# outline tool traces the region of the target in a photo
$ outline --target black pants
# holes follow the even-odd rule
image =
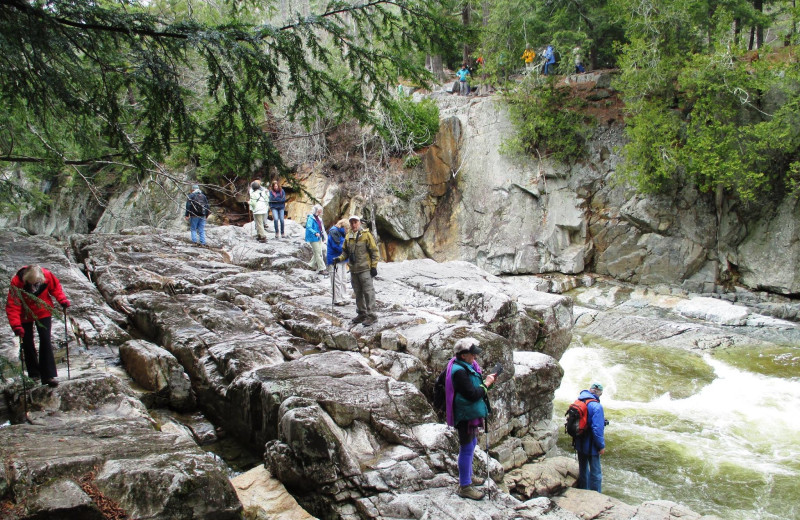
[[[24,330],[23,345],[26,366],[29,377],[34,378],[41,378],[42,382],[57,377],[57,373],[55,360],[51,342],[51,317],[39,318],[37,322],[33,322],[21,323]],[[37,353],[34,347],[33,330],[35,323],[39,339],[39,345],[38,362],[37,359]]]

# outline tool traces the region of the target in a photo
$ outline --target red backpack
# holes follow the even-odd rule
[[[565,432],[573,438],[573,446],[576,440],[584,435],[588,429],[588,402],[599,402],[594,398],[588,398],[586,399],[577,399],[569,406],[565,415]]]

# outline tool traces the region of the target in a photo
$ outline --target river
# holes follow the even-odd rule
[[[800,518],[800,345],[791,343],[796,333],[791,325],[771,331],[771,341],[754,340],[754,344],[707,349],[683,348],[593,336],[577,325],[572,344],[560,361],[565,371],[561,387],[556,391],[555,414],[560,422],[567,405],[594,380],[605,385],[601,401],[610,424],[606,429],[607,450],[603,460],[603,492],[632,505],[659,498],[682,503],[699,513],[712,514],[726,520],[791,520]],[[571,451],[568,437],[561,433],[559,449]],[[781,342],[780,330],[790,330],[789,341]],[[764,335],[763,327],[752,330],[755,335]],[[736,334],[746,334],[748,329],[740,326]]]

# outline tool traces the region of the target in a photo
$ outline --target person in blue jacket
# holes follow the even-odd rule
[[[601,492],[602,474],[600,456],[605,453],[604,429],[606,425],[603,406],[599,403],[599,399],[603,392],[603,385],[595,381],[588,390],[581,391],[579,398],[587,403],[587,413],[588,428],[586,433],[575,441],[579,464],[579,471],[578,488],[587,489]]]
[[[552,45],[548,45],[545,50],[544,55],[544,60],[545,60],[543,72],[544,75],[548,75],[551,71],[552,65],[555,64],[555,54]]]
[[[495,382],[496,374],[490,374],[484,379],[476,357],[482,352],[475,338],[464,338],[457,341],[454,346],[454,356],[448,364],[445,383],[446,421],[449,426],[454,426],[458,434],[460,448],[458,458],[459,480],[458,496],[480,501],[484,496],[484,491],[474,487],[483,483],[481,479],[472,476],[472,470],[474,451],[477,444],[478,429],[484,426],[484,419],[488,416],[487,396],[488,390]]]
[[[456,72],[459,82],[459,95],[465,96],[469,96],[469,82],[468,77],[470,76],[470,72],[466,62],[462,64],[462,68]]]
[[[334,292],[333,297],[334,304],[338,306],[343,306],[348,304],[346,270],[347,260],[340,262],[334,262],[335,259],[342,254],[347,231],[348,223],[346,219],[342,219],[328,230],[327,255],[326,259],[328,266],[329,275],[333,277],[332,287]]]
[[[306,225],[305,241],[311,244],[313,255],[309,267],[317,271],[319,275],[328,276],[325,267],[325,262],[323,258],[322,247],[326,240],[322,219],[323,207],[317,204],[313,206],[312,212],[307,216]]]

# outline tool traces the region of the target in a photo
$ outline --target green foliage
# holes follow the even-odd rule
[[[407,169],[412,169],[417,167],[422,164],[422,159],[420,155],[414,154],[410,154],[403,160],[403,167]]]
[[[378,131],[391,153],[401,153],[415,150],[433,143],[439,127],[439,110],[437,104],[431,99],[425,99],[419,102],[414,102],[409,96],[400,96],[386,103],[378,129]]]
[[[568,88],[556,87],[553,77],[545,83],[529,79],[507,93],[504,98],[517,131],[516,135],[504,143],[504,148],[511,153],[525,153],[541,157],[550,156],[557,161],[569,163],[586,155],[585,143],[594,123],[594,119],[581,114],[582,101],[571,96]]]
[[[92,2],[16,0],[0,4],[0,94],[5,108],[0,118],[0,161],[50,165],[53,171],[86,167],[126,169],[142,172],[154,169],[171,154],[200,163],[208,174],[228,175],[246,168],[258,158],[284,169],[270,136],[264,132],[262,102],[286,103],[288,116],[307,124],[320,117],[332,120],[353,117],[370,122],[374,106],[391,101],[389,88],[399,76],[424,84],[428,76],[421,64],[411,59],[415,52],[448,42],[455,21],[441,14],[435,0],[378,0],[362,4],[333,0],[319,13],[269,24],[271,4],[249,3],[200,4],[196,11],[179,2],[166,0],[144,3],[115,0]]]

